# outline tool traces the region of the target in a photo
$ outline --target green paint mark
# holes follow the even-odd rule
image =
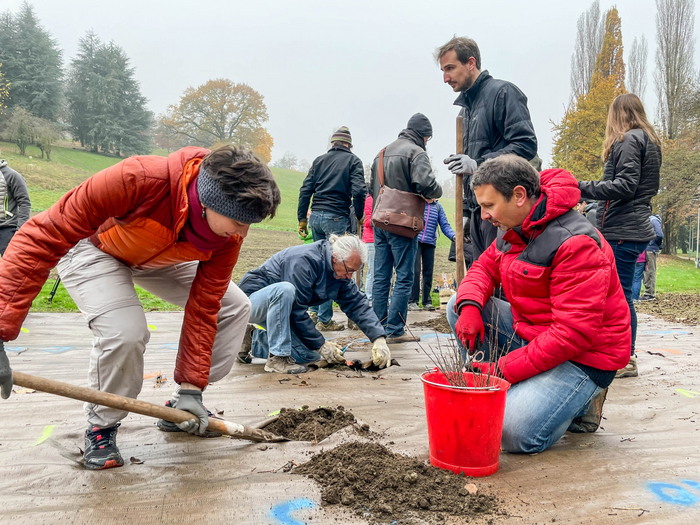
[[[692,398],[693,398],[697,395],[698,396],[700,396],[700,392],[689,391],[681,389],[676,389],[676,391],[687,397]]]
[[[153,325],[147,325],[150,330],[155,331],[156,331],[156,327]]]
[[[266,331],[265,328],[259,325],[255,324],[253,324],[254,327],[261,330]]]
[[[268,417],[272,417],[277,415],[282,411],[278,410],[273,412],[272,412],[268,414]]]
[[[27,328],[23,327],[21,327],[21,331],[26,332],[24,333],[29,333],[29,330]]]
[[[46,425],[43,430],[42,435],[36,442],[33,446],[37,446],[41,444],[45,441],[51,436],[53,431],[55,427],[55,425]]]

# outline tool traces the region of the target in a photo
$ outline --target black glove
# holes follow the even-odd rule
[[[204,435],[208,425],[208,413],[203,404],[202,396],[202,392],[197,390],[180,390],[179,394],[179,398],[175,404],[174,408],[192,413],[197,418],[181,423],[176,425],[182,430],[192,434]]]
[[[4,349],[4,342],[0,340],[0,397],[7,400],[11,394],[13,386],[13,381],[12,370],[7,356]]]

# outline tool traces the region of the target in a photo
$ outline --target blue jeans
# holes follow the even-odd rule
[[[367,261],[366,265],[365,286],[365,294],[371,306],[372,305],[373,297],[374,270],[375,248],[374,243],[366,243],[368,251]]]
[[[640,299],[643,275],[645,270],[646,262],[636,262],[635,265],[634,278],[632,290],[632,295],[633,301]]]
[[[312,211],[309,217],[309,227],[312,231],[314,242],[327,239],[331,234],[344,235],[350,228],[350,220],[348,216],[329,212],[322,212]],[[332,319],[333,313],[333,301],[330,300],[318,306],[314,306],[310,308],[311,311],[318,312],[318,322],[327,323]]]
[[[291,330],[290,317],[296,294],[296,289],[293,284],[286,282],[280,282],[268,286],[250,295],[251,308],[250,323],[262,326],[266,330],[255,329],[253,333],[252,347],[251,352],[254,357],[267,358],[269,354],[280,356],[291,356],[299,363],[306,363],[316,361],[320,359],[319,353],[306,347]]]
[[[591,401],[602,389],[593,382],[588,375],[570,361],[566,361],[556,367],[512,385],[507,394],[501,447],[504,451],[515,453],[535,453],[542,452],[556,442],[566,431],[574,418],[582,416],[587,412]],[[529,343],[516,335],[513,328],[513,318],[509,303],[492,297],[481,312],[486,330],[486,339],[492,338],[492,330],[487,325],[496,324],[498,345],[503,355]],[[454,334],[458,317],[454,310],[456,295],[448,302],[446,315]],[[477,354],[481,351],[488,348],[486,341]],[[458,341],[458,345],[461,350],[463,346]]]
[[[418,243],[418,238],[411,239],[375,228],[374,232],[375,240],[375,258],[373,300],[372,306],[377,317],[385,328],[388,337],[397,337],[403,335],[405,331],[405,321],[407,316],[409,299],[414,277],[414,266]],[[388,306],[392,274],[394,268],[396,272],[396,278],[390,304]]]
[[[631,319],[631,355],[635,354],[635,344],[637,328],[637,318],[632,299],[633,295],[632,290],[633,286],[636,262],[642,252],[645,251],[648,242],[617,241],[612,241],[610,244],[614,254],[619,279],[630,311]]]

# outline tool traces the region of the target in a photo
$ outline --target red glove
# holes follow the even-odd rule
[[[474,362],[476,361],[470,363],[470,366],[474,369],[478,369],[482,374],[495,376],[499,375],[499,371],[497,363],[491,362]]]
[[[471,354],[483,344],[485,330],[480,309],[473,305],[468,304],[462,308],[456,326],[456,333],[458,338]]]

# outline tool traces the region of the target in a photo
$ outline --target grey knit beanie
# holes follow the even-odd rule
[[[247,224],[258,223],[264,220],[266,216],[260,214],[257,210],[240,205],[234,198],[224,194],[218,182],[212,179],[208,173],[204,168],[200,168],[197,183],[197,189],[200,201],[203,206],[212,210],[228,218]]]

